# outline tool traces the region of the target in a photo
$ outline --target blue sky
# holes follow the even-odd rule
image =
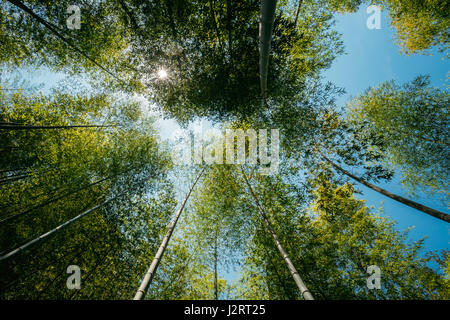
[[[377,85],[388,80],[395,80],[399,83],[406,82],[421,74],[430,74],[433,86],[449,85],[447,78],[449,74],[449,61],[443,59],[444,55],[434,51],[432,56],[420,55],[406,56],[400,53],[399,47],[394,44],[394,34],[390,27],[387,17],[382,11],[381,22],[381,29],[369,30],[366,26],[366,21],[369,16],[363,7],[359,12],[349,15],[338,15],[336,29],[343,34],[343,39],[347,54],[337,58],[330,69],[324,73],[324,77],[335,84],[346,89],[347,93],[338,100],[342,106],[350,97],[363,93],[366,88]],[[378,208],[382,205],[384,209],[383,215],[388,216],[398,222],[397,229],[403,230],[409,227],[415,227],[410,233],[410,239],[416,240],[426,237],[425,245],[428,250],[449,248],[450,229],[447,223],[415,210],[379,194],[363,186],[358,185],[359,189],[363,191],[361,198],[367,200],[368,204]],[[51,73],[45,70],[22,73],[22,77],[28,78],[34,83],[45,83],[47,89],[65,77],[60,74]],[[159,120],[160,133],[163,138],[170,137],[178,127],[173,120]],[[414,200],[444,212],[450,211],[436,198],[419,197]],[[397,194],[409,197],[407,193],[399,186],[398,177],[389,183],[380,183],[379,186]],[[234,280],[239,276],[237,272],[221,270],[221,276],[229,280]]]
[[[431,55],[413,55],[407,56],[401,53],[398,46],[394,44],[394,33],[390,26],[387,15],[382,11],[381,16],[381,29],[367,29],[366,20],[370,15],[366,14],[365,7],[356,13],[349,15],[338,15],[336,29],[342,34],[347,54],[337,58],[330,69],[324,75],[326,79],[341,87],[346,89],[347,94],[339,99],[339,104],[343,104],[352,96],[356,96],[364,92],[366,88],[377,85],[384,81],[393,80],[399,83],[405,83],[422,74],[430,74],[433,86],[441,87],[450,85],[447,80],[450,64],[437,50],[433,50]],[[384,215],[389,216],[398,223],[398,228],[402,230],[411,226],[415,227],[410,234],[411,239],[417,240],[424,237],[428,237],[425,243],[427,249],[443,249],[449,247],[450,231],[448,224],[388,198],[364,186],[358,185],[359,189],[363,191],[361,198],[366,199],[368,204],[378,208],[383,201]],[[446,213],[450,211],[443,205],[438,198],[421,197],[413,200]],[[381,182],[379,186],[397,194],[409,197],[407,193],[399,187],[397,178],[386,184]]]
[[[381,29],[368,29],[366,25],[367,18],[371,15],[366,14],[366,8],[362,7],[357,13],[337,16],[336,30],[342,34],[346,53],[336,59],[330,69],[324,73],[325,80],[333,82],[337,86],[345,88],[346,94],[338,99],[338,104],[343,105],[352,96],[356,96],[364,92],[368,87],[375,86],[385,81],[394,80],[398,83],[404,83],[410,81],[416,76],[430,74],[432,85],[437,87],[448,86],[449,62],[443,59],[444,55],[433,49],[432,55],[413,55],[407,56],[401,53],[399,47],[394,44],[394,33],[390,26],[387,15],[382,11],[381,16]],[[396,229],[401,230],[413,227],[409,234],[409,240],[418,240],[426,237],[425,244],[425,250],[438,250],[449,248],[450,230],[448,223],[435,218],[386,197],[364,186],[357,184],[357,188],[364,193],[358,197],[366,200],[368,205],[374,207],[373,213],[383,206],[382,216],[387,216],[397,222]],[[441,202],[438,197],[422,197],[412,199],[415,201],[446,213],[450,212]],[[399,195],[411,198],[400,186],[398,176],[388,183],[378,183],[378,186]],[[219,275],[230,281],[236,280],[239,276],[238,270],[234,271],[219,270],[223,274]]]

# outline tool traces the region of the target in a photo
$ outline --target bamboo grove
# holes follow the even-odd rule
[[[433,86],[429,75],[421,75],[403,84],[392,81],[381,83],[339,106],[336,100],[345,90],[325,81],[323,74],[344,51],[342,37],[334,28],[336,13],[355,12],[364,5],[378,4],[387,10],[396,36],[395,42],[405,55],[422,54],[436,48],[446,53],[450,18],[447,1],[407,1],[385,0],[255,1],[136,0],[76,1],[82,9],[80,29],[66,29],[67,10],[72,1],[0,0],[0,299],[219,299],[450,299],[449,252],[426,251],[423,240],[411,241],[381,209],[367,206],[360,186],[365,186],[407,207],[409,215],[425,215],[436,224],[449,224],[450,214],[419,202],[418,195],[438,196],[447,209],[449,202],[449,96],[447,90]],[[148,107],[184,126],[201,119],[211,121],[217,129],[280,128],[280,163],[277,173],[262,176],[259,163],[180,165],[172,155],[173,144],[159,137],[155,115],[146,111]],[[67,78],[47,91],[27,80],[20,71],[43,70],[63,75]],[[383,272],[383,288],[371,291],[366,284],[368,266],[377,265]],[[80,290],[67,289],[67,267],[77,265],[83,271]],[[239,280],[230,283],[222,274],[239,266]],[[397,195],[388,187],[398,183],[405,192]],[[155,76],[162,67],[169,71],[166,80]]]

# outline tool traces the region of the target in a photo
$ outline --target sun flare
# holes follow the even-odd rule
[[[159,79],[164,79],[168,77],[168,74],[166,70],[164,69],[160,69],[157,73]]]

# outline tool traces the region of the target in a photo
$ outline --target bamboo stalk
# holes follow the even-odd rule
[[[45,126],[23,125],[19,125],[13,124],[9,125],[2,124],[0,127],[1,130],[7,130],[11,131],[18,130],[27,130],[48,129],[66,129],[85,128],[99,128],[116,127],[113,125],[65,125]]]
[[[372,184],[352,174],[341,167],[329,159],[323,154],[321,153],[322,157],[336,169],[346,175],[369,188],[392,199],[396,201],[404,204],[415,209],[423,212],[434,217],[442,220],[450,224],[450,215],[418,203],[390,192],[386,190]]]
[[[279,240],[264,210],[260,204],[258,199],[251,186],[242,168],[242,174],[251,194],[255,201],[257,207],[260,213],[264,220],[268,230],[272,237],[279,251],[286,263],[290,272],[302,295],[305,300],[314,300],[312,295],[307,288],[289,257],[287,253],[284,249]]]
[[[70,40],[65,37],[58,31],[56,26],[53,25],[39,16],[30,8],[25,5],[22,1],[18,0],[6,0],[28,14],[49,30],[56,36],[60,39],[70,47],[101,69],[120,82],[126,84],[123,80],[119,79],[116,75],[104,67],[79,48]]]
[[[272,30],[275,17],[276,0],[263,0],[261,4],[261,12],[259,30],[259,49],[260,79],[261,91],[264,102],[266,98],[267,85],[267,81],[269,60],[270,46],[272,37]]]
[[[101,179],[97,181],[69,191],[59,196],[51,198],[39,204],[34,206],[14,215],[12,215],[1,220],[0,221],[0,225],[15,219],[19,217],[27,214],[35,210],[46,206],[49,204],[53,203],[84,190],[85,190],[103,182],[112,178],[118,177],[120,175],[136,168],[132,167],[116,175],[111,175],[105,178]]]
[[[181,214],[190,195],[199,179],[202,175],[205,169],[202,170],[190,188],[180,206],[173,220],[170,224],[167,232],[145,276],[138,290],[135,295],[134,300],[141,300],[144,298],[147,291],[152,281],[161,260],[169,242],[178,220]]]
[[[217,226],[216,229],[214,241],[214,264],[214,299],[217,300],[218,300],[218,295],[217,270],[218,254],[217,253],[217,236],[218,238]]]
[[[122,194],[107,200],[100,204],[95,206],[92,208],[69,220],[55,228],[30,241],[19,247],[0,257],[0,262],[10,258],[19,253],[47,239],[59,231],[63,229],[92,212],[98,209],[111,202],[126,194],[122,192]]]
[[[298,25],[297,24],[297,22],[299,14],[303,0],[299,0],[299,1],[296,11],[294,22],[294,26]]]

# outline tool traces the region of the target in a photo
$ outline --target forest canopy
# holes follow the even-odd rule
[[[441,226],[450,223],[449,208],[449,95],[446,87],[437,87],[425,73],[402,84],[394,79],[368,88],[342,105],[338,101],[346,91],[325,78],[324,74],[345,51],[342,36],[335,27],[337,14],[350,13],[374,4],[387,11],[395,36],[393,40],[404,55],[429,54],[432,50],[448,53],[449,11],[447,1],[336,1],[332,0],[268,1],[122,0],[78,1],[80,28],[67,28],[68,10],[73,1],[0,1],[0,299],[273,299],[277,300],[444,299],[450,299],[449,250],[428,250],[423,239],[411,241],[408,230],[401,230],[383,207],[375,208],[367,204],[363,190],[370,190],[407,208],[407,214],[425,216]],[[209,121],[217,131],[240,130],[248,136],[236,137],[236,159],[244,157],[244,162],[230,164],[230,154],[224,151],[222,163],[183,165],[172,155],[176,142],[163,140],[156,124],[158,117],[173,120],[182,128],[188,128],[196,121]],[[46,70],[47,74],[65,75],[65,80],[45,91],[20,71]],[[260,173],[269,150],[261,148],[264,141],[271,153],[279,152],[277,171],[270,174]],[[204,148],[208,139],[193,142],[192,154],[214,159],[221,148]],[[81,289],[68,289],[68,266],[82,269]],[[375,267],[382,272],[381,286],[370,287],[368,278]],[[439,197],[440,205],[427,206],[419,198],[423,196]],[[279,135],[262,136],[260,129],[278,129]],[[235,282],[225,275],[236,269],[240,272]],[[260,158],[247,161],[253,151]],[[262,34],[269,33],[265,48]],[[188,133],[189,145],[196,135]],[[251,132],[257,133],[252,145]]]

